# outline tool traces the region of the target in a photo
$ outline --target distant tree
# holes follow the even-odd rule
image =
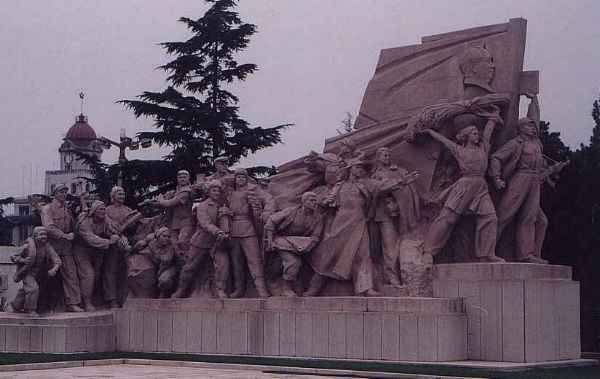
[[[121,100],[120,102],[133,111],[136,117],[152,118],[158,131],[140,133],[140,138],[150,138],[159,145],[171,147],[171,152],[165,157],[173,169],[187,169],[193,174],[201,173],[206,174],[214,171],[214,159],[226,156],[232,165],[248,154],[281,142],[281,132],[288,124],[268,128],[252,127],[238,115],[238,97],[228,90],[235,81],[242,81],[257,70],[257,65],[248,63],[239,64],[233,56],[247,47],[251,36],[256,32],[256,26],[242,21],[235,10],[236,0],[204,0],[212,5],[203,16],[195,20],[183,17],[179,21],[185,24],[192,34],[189,39],[181,42],[167,42],[160,44],[174,59],[158,68],[169,73],[167,80],[170,85],[162,92],[144,92],[135,100]],[[258,173],[271,171],[267,166],[254,169]],[[174,180],[176,172],[170,172],[163,180]]]

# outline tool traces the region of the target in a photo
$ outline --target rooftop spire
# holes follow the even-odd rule
[[[85,94],[82,90],[79,94],[80,102],[80,107],[81,109],[80,114],[83,115],[84,102]]]

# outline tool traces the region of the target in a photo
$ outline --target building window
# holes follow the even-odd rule
[[[53,194],[56,187],[55,183],[54,185],[53,183],[50,188],[50,194]]]
[[[90,183],[88,183],[90,182],[86,183],[85,187],[85,191],[88,192],[90,191]]]
[[[76,185],[75,183],[71,183],[71,193],[74,194],[76,193]]]
[[[29,215],[29,206],[25,205],[20,205],[18,209],[19,209],[19,216],[24,216]]]

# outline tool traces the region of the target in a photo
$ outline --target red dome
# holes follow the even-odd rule
[[[82,114],[77,116],[75,124],[72,125],[67,132],[65,139],[76,141],[89,141],[98,138],[94,130],[87,122],[87,117]]]

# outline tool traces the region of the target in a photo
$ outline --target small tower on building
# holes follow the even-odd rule
[[[46,171],[45,178],[45,193],[50,195],[53,191],[57,184],[64,183],[69,187],[69,193],[76,196],[84,192],[92,190],[91,185],[87,180],[82,178],[92,178],[91,170],[85,163],[78,159],[78,153],[94,156],[100,159],[103,151],[102,144],[98,139],[96,133],[88,122],[88,118],[83,113],[83,106],[82,112],[76,116],[75,122],[68,130],[59,149],[60,161],[60,170]],[[83,101],[83,93],[79,95]]]

